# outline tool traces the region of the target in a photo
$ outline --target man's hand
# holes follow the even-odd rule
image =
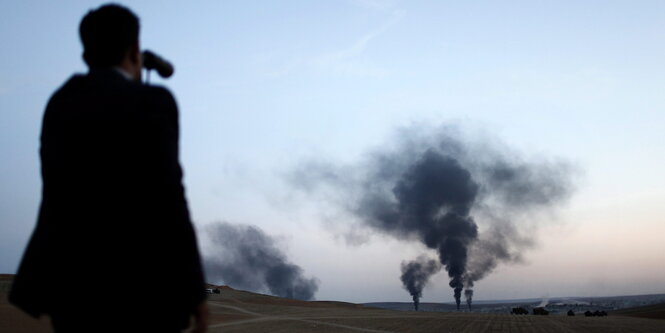
[[[191,333],[205,333],[207,330],[209,314],[209,309],[206,301],[205,300],[198,305],[194,314],[195,320],[193,328]]]

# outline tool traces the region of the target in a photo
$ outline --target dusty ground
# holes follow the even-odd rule
[[[222,288],[220,294],[210,295],[211,323],[208,332],[347,332],[351,333],[356,332],[665,332],[665,320],[631,317],[616,313],[607,317],[523,316],[488,314],[459,313],[405,312],[368,308],[353,304],[338,302],[305,302],[285,299]],[[0,277],[0,332],[7,333],[32,332],[50,332],[48,317],[38,321],[25,315],[7,303],[6,298],[7,281]],[[632,311],[631,315],[639,314],[639,311]]]
[[[657,304],[655,305],[651,305],[639,307],[625,309],[613,311],[609,314],[612,315],[627,316],[644,318],[657,319],[665,320],[665,304]]]
[[[214,317],[210,327],[210,332],[665,332],[665,320],[649,319],[620,316],[597,317],[537,316],[517,316],[497,314],[411,312],[402,312],[362,307],[354,304],[335,302],[302,302],[226,289],[219,295],[211,295],[209,302]]]

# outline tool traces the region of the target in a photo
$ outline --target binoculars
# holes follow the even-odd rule
[[[174,71],[174,67],[171,63],[155,53],[149,50],[144,50],[141,55],[142,55],[142,65],[144,69],[150,70],[154,69],[162,78],[167,78],[173,75]]]

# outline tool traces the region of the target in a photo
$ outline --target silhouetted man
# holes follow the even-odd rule
[[[138,18],[129,10],[117,5],[106,5],[88,13],[80,23],[80,35],[84,49],[83,57],[89,68],[87,75],[73,75],[50,99],[44,115],[40,150],[43,184],[43,196],[36,228],[24,255],[10,295],[11,302],[32,316],[49,314],[56,332],[177,332],[188,326],[192,314],[196,319],[195,330],[205,331],[207,312],[202,271],[195,234],[191,223],[181,180],[182,176],[178,154],[178,111],[173,97],[167,89],[142,84]]]

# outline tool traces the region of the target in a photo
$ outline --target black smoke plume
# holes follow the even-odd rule
[[[420,299],[422,296],[422,291],[431,276],[441,270],[441,266],[436,260],[428,259],[423,256],[421,256],[410,262],[402,262],[401,267],[402,274],[401,279],[405,289],[412,295],[415,311],[418,311]]]
[[[458,308],[460,304],[462,291],[466,288],[467,302],[471,304],[474,283],[489,274],[499,263],[521,261],[520,251],[534,244],[530,235],[536,226],[532,221],[569,197],[572,190],[572,168],[568,163],[549,159],[535,158],[527,159],[505,147],[497,139],[488,139],[486,134],[474,136],[472,141],[456,127],[444,126],[437,128],[415,126],[400,130],[396,140],[369,154],[367,160],[358,165],[342,166],[319,162],[305,164],[291,175],[291,182],[305,191],[322,193],[356,217],[367,228],[405,240],[417,240],[438,253],[440,263],[446,268]]]
[[[302,269],[298,266],[289,262],[284,253],[278,249],[273,238],[256,226],[236,225],[224,222],[207,225],[206,231],[212,244],[209,252],[204,258],[204,266],[208,280],[215,283],[224,283],[233,287],[258,292],[268,292],[276,296],[304,300],[312,300],[318,288],[318,280],[314,278],[305,278]]]
[[[459,165],[458,161],[433,150],[428,150],[405,171],[394,187],[393,193],[397,201],[395,214],[387,218],[381,215],[386,213],[381,209],[377,211],[370,211],[371,217],[378,222],[383,230],[400,233],[412,233],[428,247],[438,252],[440,261],[445,267],[450,279],[450,287],[454,289],[454,296],[459,309],[460,298],[464,283],[463,275],[466,271],[467,247],[477,238],[477,226],[469,214],[478,191],[478,186],[471,178],[470,173]]]

